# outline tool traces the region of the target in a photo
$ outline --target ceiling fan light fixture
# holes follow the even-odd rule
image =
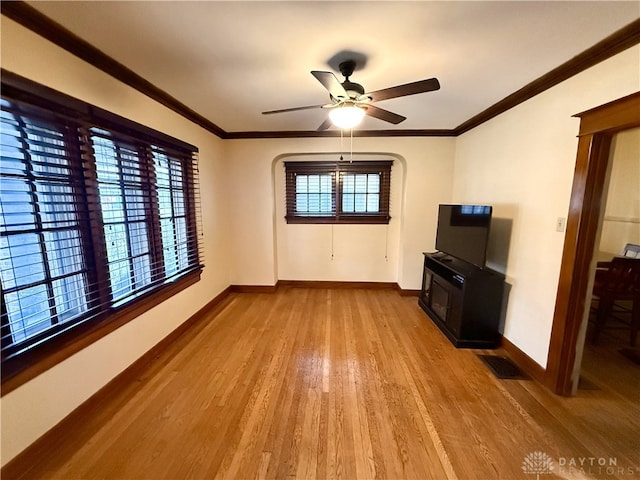
[[[342,129],[351,129],[360,124],[364,117],[365,113],[364,109],[354,105],[345,105],[332,109],[329,113],[329,117],[334,125]]]

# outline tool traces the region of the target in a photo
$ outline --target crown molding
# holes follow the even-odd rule
[[[226,132],[224,138],[227,139],[267,139],[290,138],[333,138],[342,136],[340,130],[331,130],[329,131],[250,131]],[[397,130],[352,130],[353,137],[446,137],[455,136],[454,130],[446,129],[402,129]],[[345,134],[351,137],[351,131]]]
[[[340,131],[246,131],[228,132],[188,107],[144,78],[22,1],[4,1],[1,14],[6,16],[76,56],[151,98],[222,139],[319,138],[340,136]],[[353,131],[354,137],[439,137],[458,136],[476,127],[577,74],[635,45],[640,43],[640,20],[639,18],[571,59],[452,129],[373,130]]]

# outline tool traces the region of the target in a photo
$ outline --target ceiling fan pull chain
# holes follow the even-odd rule
[[[386,227],[385,232],[385,249],[384,256],[385,262],[388,262],[388,257],[389,237],[389,227],[388,222],[385,227]]]
[[[334,259],[334,224],[331,224],[331,261],[335,260]]]

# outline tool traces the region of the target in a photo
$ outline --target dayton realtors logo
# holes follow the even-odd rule
[[[558,460],[558,474],[564,474],[590,476],[596,475],[597,477],[616,476],[634,476],[640,472],[640,468],[628,466],[618,465],[618,461],[617,457],[593,457],[560,457]]]
[[[536,474],[536,480],[540,480],[540,475],[550,474],[554,472],[563,477],[564,475],[593,478],[594,475],[598,478],[629,476],[635,478],[640,472],[640,467],[626,467],[618,464],[618,459],[614,457],[559,457],[555,466],[552,458],[547,453],[540,451],[536,451],[530,453],[524,457],[522,464],[522,469],[525,474]]]
[[[549,474],[553,472],[553,461],[551,457],[544,452],[536,451],[537,452],[532,452],[525,456],[522,465],[523,472],[527,474],[536,474],[536,480],[540,480],[540,475]]]

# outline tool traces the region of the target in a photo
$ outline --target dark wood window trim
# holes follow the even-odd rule
[[[390,193],[392,161],[363,161],[347,162],[343,161],[335,162],[327,161],[285,162],[285,170],[286,222],[292,224],[388,224],[390,220]],[[378,198],[378,209],[374,212],[356,212],[343,206],[343,197],[350,194],[344,184],[345,176],[358,175],[378,175],[379,181],[379,187],[372,194]],[[324,197],[325,208],[323,212],[316,215],[311,212],[303,213],[299,210],[297,197],[304,194],[297,191],[297,176],[314,176],[319,175],[326,177],[321,191],[309,194]]]
[[[2,307],[2,396],[198,281],[203,267],[199,255],[200,241],[199,196],[196,147],[8,72],[2,71],[3,121],[15,137],[8,137],[12,157],[2,175],[21,188],[8,197],[1,232],[6,241],[15,238],[13,247],[3,243],[8,251],[25,254],[15,242],[27,234],[39,248],[41,257],[15,257],[7,268],[8,289],[3,284]],[[109,258],[104,211],[105,202],[115,202],[122,214],[116,225],[122,225],[125,232],[122,247],[126,251],[129,265],[123,276],[116,277],[110,267],[119,257]],[[25,300],[15,300],[22,288],[28,296],[36,284],[48,298],[47,316],[49,327],[27,334],[32,324],[6,302],[19,301],[22,313]],[[95,140],[105,138],[113,147],[112,160],[118,164],[114,187],[120,191],[116,200],[102,199]],[[77,298],[83,307],[69,311],[70,292],[59,279],[84,275]],[[15,268],[32,269],[32,264],[42,271],[36,283],[19,283]],[[45,246],[46,234],[68,231],[72,237],[72,248],[57,240]],[[129,277],[127,289],[118,298],[113,281]],[[56,255],[55,274],[50,269],[48,255],[50,250]],[[58,324],[58,304],[64,307],[65,319]],[[119,155],[120,145],[128,146],[128,159]],[[135,274],[139,270],[144,273],[144,281],[138,284]],[[12,333],[11,321],[19,322],[19,329]],[[34,227],[22,223],[31,217]],[[59,272],[62,264],[72,273]],[[26,185],[34,192],[28,200]],[[9,301],[4,294],[17,291]],[[139,261],[142,256],[151,258],[149,263]],[[141,252],[138,242],[148,249]],[[17,316],[12,320],[10,307]],[[35,164],[39,171],[30,173]],[[163,188],[163,198],[157,196]]]

